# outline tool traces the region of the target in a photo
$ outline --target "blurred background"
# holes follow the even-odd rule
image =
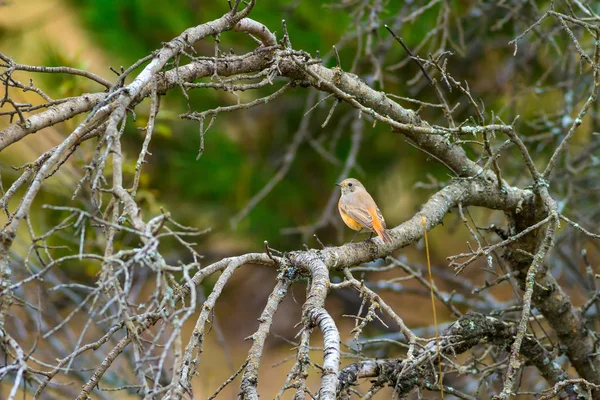
[[[270,104],[219,116],[206,135],[204,155],[196,161],[200,144],[198,123],[178,118],[181,113],[237,103],[238,97],[222,91],[192,90],[188,102],[177,89],[164,96],[138,194],[146,218],[167,209],[175,220],[210,232],[198,238],[196,248],[207,264],[227,256],[263,251],[265,239],[275,249],[285,251],[320,246],[314,238],[296,229],[319,223],[352,146],[352,121],[357,113],[344,103],[338,106],[327,125],[322,128],[334,100],[317,93],[307,100],[312,90],[297,88]],[[22,64],[78,67],[114,81],[113,69],[127,67],[190,27],[219,17],[228,11],[227,1],[177,0],[156,3],[142,0],[8,0],[0,9],[0,51]],[[521,21],[500,24],[508,11],[476,1],[453,1],[448,46],[452,53],[448,68],[458,81],[467,81],[474,97],[484,101],[488,118],[492,112],[508,123],[520,114],[523,134],[529,137],[559,129],[559,133],[536,139],[537,153],[543,160],[565,131],[558,110],[565,106],[563,89],[553,86],[563,78],[555,75],[556,54],[524,40],[517,58],[507,43],[523,30],[536,13],[525,7]],[[331,47],[337,44],[342,69],[355,73],[378,90],[437,103],[436,97],[414,63],[409,62],[402,48],[390,39],[382,24],[392,24],[410,48],[416,48],[427,35],[435,36],[440,10],[436,3],[410,19],[410,2],[372,2],[379,13],[376,18],[353,7],[354,1],[330,2],[290,0],[260,0],[250,16],[282,37],[281,19],[285,19],[293,48],[321,55],[329,68],[338,64]],[[410,218],[424,201],[452,176],[445,167],[381,124],[375,125],[365,118],[356,164],[347,176],[360,179],[371,192],[391,228]],[[209,396],[243,362],[250,344],[242,340],[255,331],[259,314],[275,282],[276,271],[249,266],[235,274],[217,305],[211,344],[205,345],[205,366],[196,382],[199,397]],[[271,399],[283,382],[293,360],[273,366],[290,355],[301,314],[304,285],[298,285],[279,310],[271,336],[258,390]],[[37,201],[36,231],[45,232],[57,223],[62,215],[40,211],[43,204],[82,206],[71,197],[96,144],[87,142],[48,183]],[[81,120],[77,118],[24,139],[0,154],[0,171],[5,189],[20,175],[11,167],[30,162],[62,140]],[[445,257],[467,249],[469,234],[456,214],[430,233],[431,254],[439,285],[450,292],[457,287]],[[432,319],[429,300],[413,281],[407,284],[415,290],[382,294],[412,328],[431,325]],[[23,83],[31,79],[54,99],[104,90],[98,85],[71,75],[17,73]],[[253,198],[285,164],[285,156],[308,109],[323,99],[311,112],[308,132],[285,176],[244,218],[237,218]],[[124,137],[125,173],[132,174],[145,133],[137,129],[147,124],[149,102],[137,106],[135,123],[128,124]],[[356,313],[361,300],[351,291],[342,291],[329,299],[328,306],[347,341],[355,321],[342,315]],[[315,231],[325,245],[340,245],[354,235],[335,214]],[[500,162],[509,185],[522,185],[528,178],[514,150],[508,149]],[[219,38],[221,50],[243,54],[256,48],[254,42],[239,33],[225,33]],[[98,264],[74,263],[62,267],[72,282],[90,282],[98,272]],[[387,52],[380,78],[365,53],[370,41],[388,43],[388,47],[372,49]],[[421,269],[426,256],[421,242],[396,254]],[[501,213],[471,209],[472,217],[483,226],[506,224]],[[573,154],[596,142],[597,121],[593,121],[575,141]],[[579,174],[580,187],[592,189],[578,205],[597,204],[595,175]],[[457,91],[446,93],[451,103],[461,102],[454,115],[459,122],[475,115]],[[482,272],[483,264],[476,264],[462,275],[478,286],[495,276]],[[441,109],[426,107],[419,112],[428,122],[444,124]],[[274,92],[274,86],[255,92],[239,92],[239,98],[245,102]],[[196,52],[207,57],[214,54],[213,38],[197,43]],[[13,95],[23,102],[39,103],[39,96],[28,92]],[[375,322],[366,332],[375,335],[393,331]],[[499,299],[511,298],[509,285],[492,290]],[[163,254],[173,261],[188,256],[165,247]],[[435,50],[436,40],[420,49],[422,58]],[[24,256],[28,243],[25,236],[14,248]],[[557,273],[577,274],[582,265],[576,264]],[[554,189],[558,197],[572,189],[557,184]],[[474,160],[481,148],[466,145]],[[398,100],[403,106],[418,109],[420,105]],[[4,117],[0,119],[0,130],[11,122]],[[568,251],[560,264],[574,259]],[[206,282],[205,293],[209,293],[214,280]],[[451,317],[440,309],[442,323]],[[584,83],[573,76],[573,88]],[[590,249],[590,257],[595,260],[597,248]],[[56,239],[68,244],[72,238]]]

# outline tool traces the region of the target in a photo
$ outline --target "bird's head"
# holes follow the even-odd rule
[[[339,183],[335,184],[341,188],[342,195],[354,192],[357,190],[363,190],[365,189],[363,185],[356,179],[352,178],[348,178]]]

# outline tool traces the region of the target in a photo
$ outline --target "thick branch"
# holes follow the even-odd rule
[[[329,274],[329,269],[318,256],[311,252],[301,252],[293,255],[290,259],[293,267],[299,267],[309,272],[311,277],[310,288],[303,309],[305,323],[304,329],[309,329],[316,325],[321,331],[324,343],[323,366],[319,398],[325,400],[333,400],[336,396],[336,390],[337,378],[340,360],[340,336],[334,320],[324,308],[330,285]]]

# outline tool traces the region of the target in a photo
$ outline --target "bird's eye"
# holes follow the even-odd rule
[[[351,183],[349,183],[348,186],[351,187],[354,185]]]

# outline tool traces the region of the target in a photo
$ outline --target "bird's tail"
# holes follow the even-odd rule
[[[386,229],[380,228],[382,229],[376,229],[376,232],[377,234],[381,239],[384,243],[392,243],[393,240],[389,234]]]

